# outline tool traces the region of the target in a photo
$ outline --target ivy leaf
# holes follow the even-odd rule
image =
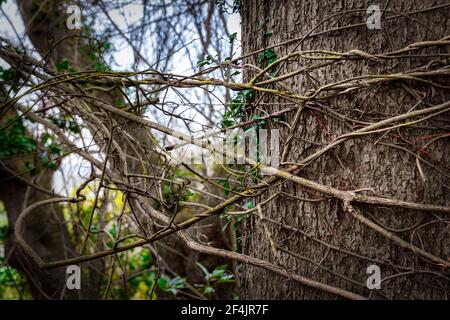
[[[230,191],[231,190],[230,185],[228,180],[220,180],[219,183],[220,184],[224,187],[224,194],[225,196],[229,195]]]
[[[97,62],[96,64],[95,62],[94,69],[97,71],[109,71],[109,67],[106,64]]]
[[[213,287],[209,286],[205,286],[203,290],[203,293],[206,295],[210,295],[214,293],[215,291]]]
[[[72,132],[76,134],[80,133],[81,132],[80,128],[76,122],[74,121],[69,121],[68,124],[68,129]]]
[[[196,263],[197,265],[202,271],[204,273],[205,279],[209,280],[209,279],[211,275],[209,272],[201,263],[197,262]]]
[[[254,95],[253,90],[249,89],[247,89],[243,91],[243,95],[244,95],[246,99],[251,100],[253,99]]]
[[[221,123],[222,127],[223,128],[227,128],[232,127],[235,123],[232,119],[224,118]]]
[[[157,280],[157,286],[161,289],[165,289],[167,286],[169,282],[169,278],[168,280],[167,276],[163,275]]]
[[[6,82],[12,81],[15,77],[15,70],[11,68],[7,69],[5,69],[0,66],[0,79],[4,80]]]

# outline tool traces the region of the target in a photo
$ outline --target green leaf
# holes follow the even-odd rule
[[[22,118],[18,119],[11,119],[9,122],[7,119],[7,123],[12,123],[8,127],[3,130],[0,130],[0,156],[11,156],[31,153],[36,150],[36,141],[32,137],[28,135],[25,127]]]
[[[102,46],[103,49],[107,51],[107,50],[111,49],[111,44],[108,42],[104,42]]]
[[[230,191],[231,190],[230,185],[228,180],[219,180],[219,182],[218,183],[224,187],[224,194],[225,196],[229,195]]]
[[[205,276],[205,278],[208,278],[209,280],[210,275],[209,271],[200,263],[198,262],[196,262],[197,266],[201,269]]]
[[[58,72],[66,71],[69,70],[70,64],[70,62],[66,59],[63,60],[63,61],[57,64],[56,63],[56,68]]]
[[[116,237],[117,233],[117,230],[115,224],[113,224],[109,229],[108,231],[109,233],[112,237]]]
[[[253,90],[249,89],[247,89],[243,91],[243,95],[244,95],[246,99],[251,100],[253,99],[254,95]]]
[[[223,128],[227,128],[231,127],[236,124],[235,123],[232,119],[223,119],[221,123],[222,127]]]
[[[76,134],[80,133],[81,132],[80,128],[76,122],[74,121],[68,121],[68,129],[72,132]]]
[[[177,276],[171,279],[169,284],[171,288],[180,289],[184,288],[186,280],[183,278]]]
[[[52,161],[48,161],[44,163],[43,166],[50,169],[55,170],[57,169],[57,165],[56,162]]]
[[[8,231],[8,226],[6,225],[2,225],[4,226],[0,226],[0,242],[3,242],[6,238]]]
[[[231,274],[227,274],[220,277],[219,282],[222,283],[231,283],[235,281],[234,276]]]
[[[267,49],[264,51],[259,53],[258,56],[258,64],[262,67],[264,68],[271,65],[274,61],[276,61],[278,57],[276,53],[271,49]]]
[[[213,57],[210,55],[208,55],[205,59],[201,59],[197,62],[197,66],[201,67],[203,66],[212,64],[214,61],[213,62]]]
[[[3,81],[9,82],[15,79],[15,74],[16,74],[14,69],[10,68],[9,69],[5,69],[0,66],[0,79],[5,80]]]
[[[61,150],[59,146],[55,144],[50,144],[52,145],[49,145],[48,149],[50,153],[58,156],[61,154]]]
[[[205,286],[203,290],[203,292],[204,294],[210,296],[208,295],[212,295],[215,291],[213,287],[209,286]]]
[[[260,128],[259,129],[264,127],[266,123],[266,121],[260,116],[255,116],[251,119],[254,120],[256,128]]]
[[[227,266],[225,263],[224,265],[220,265],[215,268],[211,274],[211,278],[218,278],[222,277],[225,273],[227,268]]]
[[[53,118],[52,121],[55,125],[62,129],[64,129],[66,126],[66,120],[63,119]]]
[[[108,71],[109,69],[109,68],[106,64],[97,62],[96,64],[95,62],[94,69],[97,71]]]
[[[236,40],[237,36],[237,32],[235,32],[233,33],[228,36],[230,44],[231,43],[232,43]]]

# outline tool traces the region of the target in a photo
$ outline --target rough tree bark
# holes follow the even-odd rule
[[[92,69],[93,62],[89,56],[88,40],[78,36],[79,30],[68,30],[66,26],[66,1],[58,0],[42,1],[16,0],[26,27],[26,32],[34,47],[41,56],[46,58],[46,63],[53,66],[67,59],[72,67],[78,70],[87,70]],[[68,252],[75,253],[73,246],[67,238],[67,230],[65,226],[59,209],[55,207],[55,214],[51,215],[47,212],[49,208],[43,207],[26,220],[26,238],[45,261],[62,260]],[[119,137],[119,145],[128,157],[126,164],[121,161],[120,157],[113,156],[110,162],[115,170],[121,174],[125,172],[137,174],[158,175],[158,167],[151,164],[158,164],[157,156],[151,150],[154,142],[150,139],[151,133],[145,128],[135,123],[127,124],[122,118],[118,117],[113,120],[121,125],[121,129],[133,137],[133,141],[126,137]],[[215,257],[199,257],[197,253],[190,252],[175,235],[161,241],[167,245],[158,247],[159,254],[171,270],[180,275],[187,275],[196,280],[201,279],[201,272],[195,264],[197,259],[210,269],[225,262]],[[48,271],[41,270],[33,263],[27,267],[23,261],[12,264],[20,269],[30,273],[29,280],[35,298],[59,298],[64,290],[66,274],[64,268]],[[10,179],[2,183],[1,187],[12,192],[1,192],[8,212],[9,222],[12,227],[23,206],[26,186],[23,182]],[[16,245],[9,245],[6,251],[11,257],[10,261],[21,261],[25,259],[29,265],[33,260]],[[96,298],[98,293],[98,278],[93,277],[87,290],[88,294],[81,295],[65,295],[70,298]],[[98,92],[97,97],[114,106],[118,98],[123,96],[117,89],[107,93]],[[213,241],[219,247],[225,245],[215,231],[221,227],[214,228],[214,224],[220,226],[220,222],[217,217],[212,226],[208,227],[208,240]],[[102,261],[96,261],[89,264],[88,269],[90,274],[94,270],[103,270],[104,266]],[[41,195],[33,193],[33,197],[29,198],[27,204],[32,203],[42,199]],[[47,173],[45,188],[51,189],[51,173]],[[187,261],[173,253],[175,249],[190,257]],[[15,243],[11,229],[9,243]],[[142,179],[136,180],[128,178],[132,181],[136,181],[136,185],[142,183]],[[105,126],[109,127],[109,120],[105,119]],[[43,295],[39,293],[39,289],[47,293]],[[146,155],[146,159],[141,159],[142,154]],[[147,221],[147,217],[142,217],[143,222]],[[38,283],[38,288],[34,287],[33,283]],[[146,165],[138,159],[146,161]],[[203,231],[206,237],[207,232]],[[62,237],[65,241],[61,242]],[[100,143],[105,141],[96,141]],[[65,248],[62,243],[66,244]]]
[[[298,274],[374,298],[411,299],[426,299],[447,298],[450,289],[448,281],[435,275],[397,268],[400,266],[417,270],[442,270],[363,225],[342,209],[341,203],[333,198],[320,202],[299,201],[280,196],[263,208],[264,216],[303,231],[333,245],[380,261],[382,278],[399,273],[406,273],[382,282],[382,289],[370,292],[366,287],[366,268],[374,262],[352,256],[327,247],[300,234],[269,223],[267,225],[276,244],[295,255],[279,251],[274,255],[262,224],[255,216],[247,220],[242,229],[243,253],[281,265]],[[417,138],[437,132],[426,128],[399,130],[383,136],[379,134],[366,139],[351,139],[321,157],[300,171],[299,175],[342,190],[354,190],[373,187],[375,195],[431,204],[450,205],[449,181],[429,167],[424,168],[427,181],[423,182],[415,162],[416,156],[383,143],[400,144],[407,140],[423,145]],[[362,9],[358,12],[335,17],[314,32],[367,21],[366,10],[373,1],[328,1],[266,0],[262,1],[243,1],[241,7],[244,54],[291,39],[302,37],[327,17],[339,11]],[[327,33],[308,38],[296,48],[298,41],[273,49],[279,57],[298,50],[332,50],[342,52],[357,49],[371,53],[384,52],[402,48],[413,42],[441,39],[450,28],[450,11],[446,8],[413,15],[430,29],[406,17],[384,20],[393,14],[383,13],[381,29],[369,30],[365,25]],[[381,116],[404,113],[418,102],[417,93],[426,103],[437,104],[449,100],[450,94],[442,90],[432,90],[429,86],[407,81],[394,85],[381,86],[324,102],[325,107],[361,121],[373,122]],[[357,125],[349,121],[350,127],[321,112],[305,109],[300,120],[287,161],[296,162],[315,152],[334,138],[351,130]],[[242,266],[242,298],[253,299],[335,299],[332,295],[296,284],[288,279],[279,277],[249,266]],[[363,74],[389,73],[410,69],[428,62],[424,59],[405,59],[394,62],[372,63],[364,62],[338,63],[324,69],[322,74],[310,74],[322,83],[334,82]],[[395,234],[445,260],[450,256],[449,225],[442,221],[427,225],[413,233],[410,229]],[[359,206],[365,216],[388,228],[401,229],[437,219],[419,212]],[[448,169],[450,150],[449,137],[435,141],[425,149],[429,155]],[[441,4],[446,1],[396,1],[389,1],[386,10],[405,13]],[[281,190],[299,197],[315,198],[321,195],[308,193],[291,183],[284,184],[264,194],[264,199]],[[311,88],[311,82],[300,75],[284,81],[294,92],[304,93]],[[327,268],[360,282],[361,286],[349,282],[305,260],[301,256],[311,259]],[[287,141],[288,129],[279,122],[270,122],[267,127],[281,129],[281,141]],[[267,94],[261,101],[265,103],[283,103],[290,102]],[[282,68],[282,73],[303,67],[296,60]],[[265,104],[258,106],[270,113],[281,110],[282,106]],[[257,54],[243,62],[258,65]],[[291,124],[295,113],[283,120]],[[259,113],[253,108],[249,112],[249,116]],[[433,126],[432,122],[426,122],[425,126]],[[409,150],[415,152],[413,147],[406,145]],[[255,74],[246,73],[247,79]],[[374,144],[379,137],[382,143]],[[448,114],[441,117],[448,120]]]

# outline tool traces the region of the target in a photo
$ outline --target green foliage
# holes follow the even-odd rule
[[[145,269],[150,268],[151,265],[153,261],[152,255],[150,254],[150,250],[142,250],[139,257],[141,266],[141,268]]]
[[[19,80],[15,71],[13,68],[10,68],[6,69],[0,66],[0,79],[5,82],[5,84],[12,86],[12,90],[14,91],[18,91],[20,84]]]
[[[246,103],[250,103],[254,98],[254,92],[250,89],[245,89],[247,90],[240,91],[234,96],[228,109],[225,113],[223,118],[221,124],[223,128],[228,128],[233,126],[237,124],[239,120],[243,117]]]
[[[66,71],[71,72],[75,72],[76,70],[71,66],[70,62],[66,59],[64,59],[64,60],[57,64],[56,63],[56,68],[58,72],[62,72]]]
[[[163,195],[166,202],[171,203],[178,200],[179,201],[187,201],[192,194],[193,196],[193,193],[187,189],[183,189],[178,186],[179,185],[169,184],[168,182],[164,182],[166,183],[163,183]]]
[[[106,41],[98,41],[98,43],[96,44],[90,44],[89,49],[89,55],[88,53],[89,59],[93,62],[94,66],[95,71],[109,71],[111,70],[105,60],[105,56],[111,51],[111,44]]]
[[[5,209],[3,204],[0,200],[0,245],[6,238],[8,230],[8,222]]]
[[[6,225],[0,225],[0,242],[4,241],[6,238],[8,231],[8,226]]]
[[[14,286],[16,282],[20,282],[21,280],[21,276],[19,272],[16,269],[8,267],[0,267],[0,286]]]
[[[219,184],[223,186],[224,190],[223,189],[224,193],[225,196],[229,195],[231,188],[230,189],[230,184],[227,178],[227,180],[226,180],[219,180],[218,183]]]
[[[16,74],[14,69],[11,68],[7,69],[4,68],[0,66],[0,79],[7,82],[14,80]]]
[[[36,143],[35,139],[28,135],[24,124],[22,118],[17,119],[12,119],[6,123],[14,122],[5,129],[0,130],[0,156],[5,157],[9,157],[19,155],[23,155],[31,153],[36,150]]]
[[[4,129],[0,130],[0,157],[8,157],[30,155],[36,152],[37,148],[37,140],[28,133],[26,127],[22,118],[8,119]],[[41,139],[43,147],[37,156],[39,163],[36,164],[53,170],[57,168],[57,164],[53,159],[62,155],[62,151],[59,145],[55,143],[55,139],[47,133],[43,133]],[[55,118],[51,121],[61,129],[66,129],[76,134],[81,132],[81,128],[75,121]],[[26,166],[32,173],[35,168],[35,165],[29,162],[26,162]]]
[[[226,13],[231,14],[239,12],[240,8],[241,0],[233,0],[233,2],[231,4],[229,1],[225,0],[216,0],[216,3],[221,11]]]
[[[242,222],[250,216],[248,214],[230,215],[226,213],[235,209],[234,205],[226,208],[224,214],[223,212],[220,216],[221,219],[226,219],[226,223],[223,227],[223,232],[231,223],[231,226],[233,230],[237,230],[237,229]],[[252,199],[248,199],[243,205],[244,208],[248,210],[253,208],[254,207]]]
[[[231,77],[236,76],[242,73],[240,71],[236,71],[232,73],[231,76]]]
[[[97,71],[110,71],[110,69],[108,65],[106,63],[96,62],[94,65],[94,69]]]
[[[254,128],[259,129],[263,129],[266,124],[266,121],[260,116],[256,116],[258,115],[254,116],[253,115],[252,119],[254,122],[254,123],[252,127],[250,127],[250,129]]]
[[[230,223],[233,230],[237,230],[237,229],[241,223],[241,222],[247,218],[247,215],[243,214],[237,215],[228,215],[227,213],[223,213],[221,216],[222,219],[226,219],[226,223],[223,227],[223,229],[224,231],[227,227]]]
[[[77,134],[81,132],[81,128],[76,121],[72,120],[69,118],[52,118],[51,121],[57,126],[61,129],[66,129],[70,131],[75,134]]]
[[[6,266],[2,266],[5,262],[5,257],[0,254],[0,300],[11,299],[20,299],[18,298],[26,299],[30,298],[30,294],[27,285],[25,277],[16,269]],[[8,222],[5,209],[3,204],[0,200],[0,246],[3,246],[7,235],[8,229]]]
[[[126,106],[125,99],[122,97],[119,98],[115,100],[115,105],[119,108],[124,108]]]
[[[227,272],[227,264],[217,266],[211,273],[201,264],[197,261],[197,266],[202,270],[204,277],[206,283],[204,284],[197,285],[197,287],[201,288],[203,293],[210,298],[215,291],[215,287],[221,284],[230,283],[234,282],[234,274]]]
[[[8,266],[0,267],[0,300],[11,299],[30,299],[31,295],[27,285],[25,277],[16,269]]]
[[[44,152],[40,153],[38,158],[45,168],[49,168],[54,170],[57,169],[57,163],[53,159],[60,157],[62,153],[61,147],[57,143],[57,139],[53,136],[45,132],[42,136],[41,140],[44,147]],[[66,122],[60,122],[56,121],[58,126],[65,128]]]
[[[261,68],[265,68],[270,65],[277,60],[278,57],[276,53],[271,49],[267,49],[258,54],[258,63]]]
[[[212,64],[214,61],[213,57],[210,55],[209,55],[204,59],[202,59],[198,60],[197,65],[199,67],[201,67]]]
[[[109,37],[104,34],[96,34],[94,28],[87,25],[82,27],[82,34],[88,37],[92,38],[86,46],[81,49],[82,54],[87,57],[90,61],[92,66],[95,71],[111,71],[110,63],[106,62],[111,60],[113,50],[113,46],[109,40]]]
[[[228,36],[230,44],[231,43],[232,43],[236,40],[237,36],[237,32],[235,32],[233,33]]]
[[[175,168],[172,173],[168,174],[169,175],[165,178],[178,183],[174,183],[166,181],[162,181],[162,190],[163,194],[164,202],[169,205],[173,204],[179,201],[194,201],[197,195],[186,188],[184,184],[187,179],[183,179],[186,177],[192,177],[193,175],[190,171],[184,170],[180,168]],[[155,209],[161,209],[161,203],[155,203]],[[182,180],[183,182],[179,181]]]

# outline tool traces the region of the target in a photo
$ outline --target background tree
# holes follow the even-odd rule
[[[100,1],[90,2],[77,2],[83,13],[81,29],[70,30],[66,25],[68,17],[66,13],[69,3],[62,1],[16,1],[26,28],[26,33],[34,48],[49,66],[61,72],[77,72],[91,70],[109,70],[110,66],[106,59],[110,52],[111,42],[118,38],[132,48],[134,55],[134,69],[144,66],[164,71],[171,65],[171,56],[180,50],[191,50],[183,43],[190,40],[187,35],[192,36],[190,24],[198,31],[203,48],[197,52],[201,60],[211,52],[221,49],[221,44],[212,41],[213,34],[227,25],[222,11],[212,2],[187,2],[171,7],[163,2],[158,3],[145,1],[139,4],[143,14],[142,20],[122,31],[111,16],[111,10],[122,10],[112,2]],[[26,205],[47,198],[39,191],[33,194],[29,181],[34,181],[36,172],[24,175],[29,158],[16,159],[23,154],[22,150],[13,155],[16,160],[3,162],[2,181],[3,191],[1,195],[6,207],[10,227],[8,243],[6,247],[7,262],[27,275],[34,298],[97,298],[105,270],[105,261],[99,260],[88,263],[85,269],[89,274],[82,291],[72,292],[65,290],[66,272],[64,267],[49,271],[40,268],[13,239],[15,223],[19,214]],[[32,242],[37,253],[44,261],[73,257],[76,250],[69,241],[61,210],[56,206],[51,213],[47,207],[38,208],[31,218],[26,219],[26,241]],[[123,119],[115,118],[127,133],[118,143],[128,159],[115,156],[110,162],[119,171],[158,176],[161,171],[155,167],[159,160],[152,150],[152,136],[138,125],[123,123]],[[161,244],[157,249],[162,264],[174,274],[189,275],[198,281],[203,271],[196,266],[196,262],[202,262],[209,268],[213,268],[221,262],[216,259],[179,259],[190,253],[176,238],[171,237],[166,244]],[[111,90],[96,91],[93,96],[112,105],[124,106],[129,100],[127,95],[118,88]],[[47,168],[40,171],[39,185],[51,191],[54,168]],[[144,95],[135,102],[132,112],[142,115],[146,108],[139,105],[155,102],[155,98]],[[154,52],[151,58],[155,62],[151,65],[143,52],[143,43],[148,39],[153,42]],[[89,127],[97,145],[105,145],[109,141],[96,135],[97,128]],[[98,21],[92,18],[101,12],[108,23],[101,25],[101,29],[94,31]],[[30,139],[33,146],[30,151],[39,152],[36,147],[38,142],[25,131],[19,134]],[[17,115],[8,117],[4,112],[5,127],[10,126],[8,122],[15,119]],[[95,239],[97,250],[103,247],[103,237]],[[62,108],[59,116],[68,117],[68,113]],[[218,238],[218,245],[223,242],[216,232],[212,239]],[[105,126],[110,127],[110,119],[105,119]],[[210,108],[209,112],[215,112],[214,108]],[[192,66],[197,67],[195,59]],[[13,65],[12,61],[2,57]],[[143,159],[141,151],[146,155]]]

